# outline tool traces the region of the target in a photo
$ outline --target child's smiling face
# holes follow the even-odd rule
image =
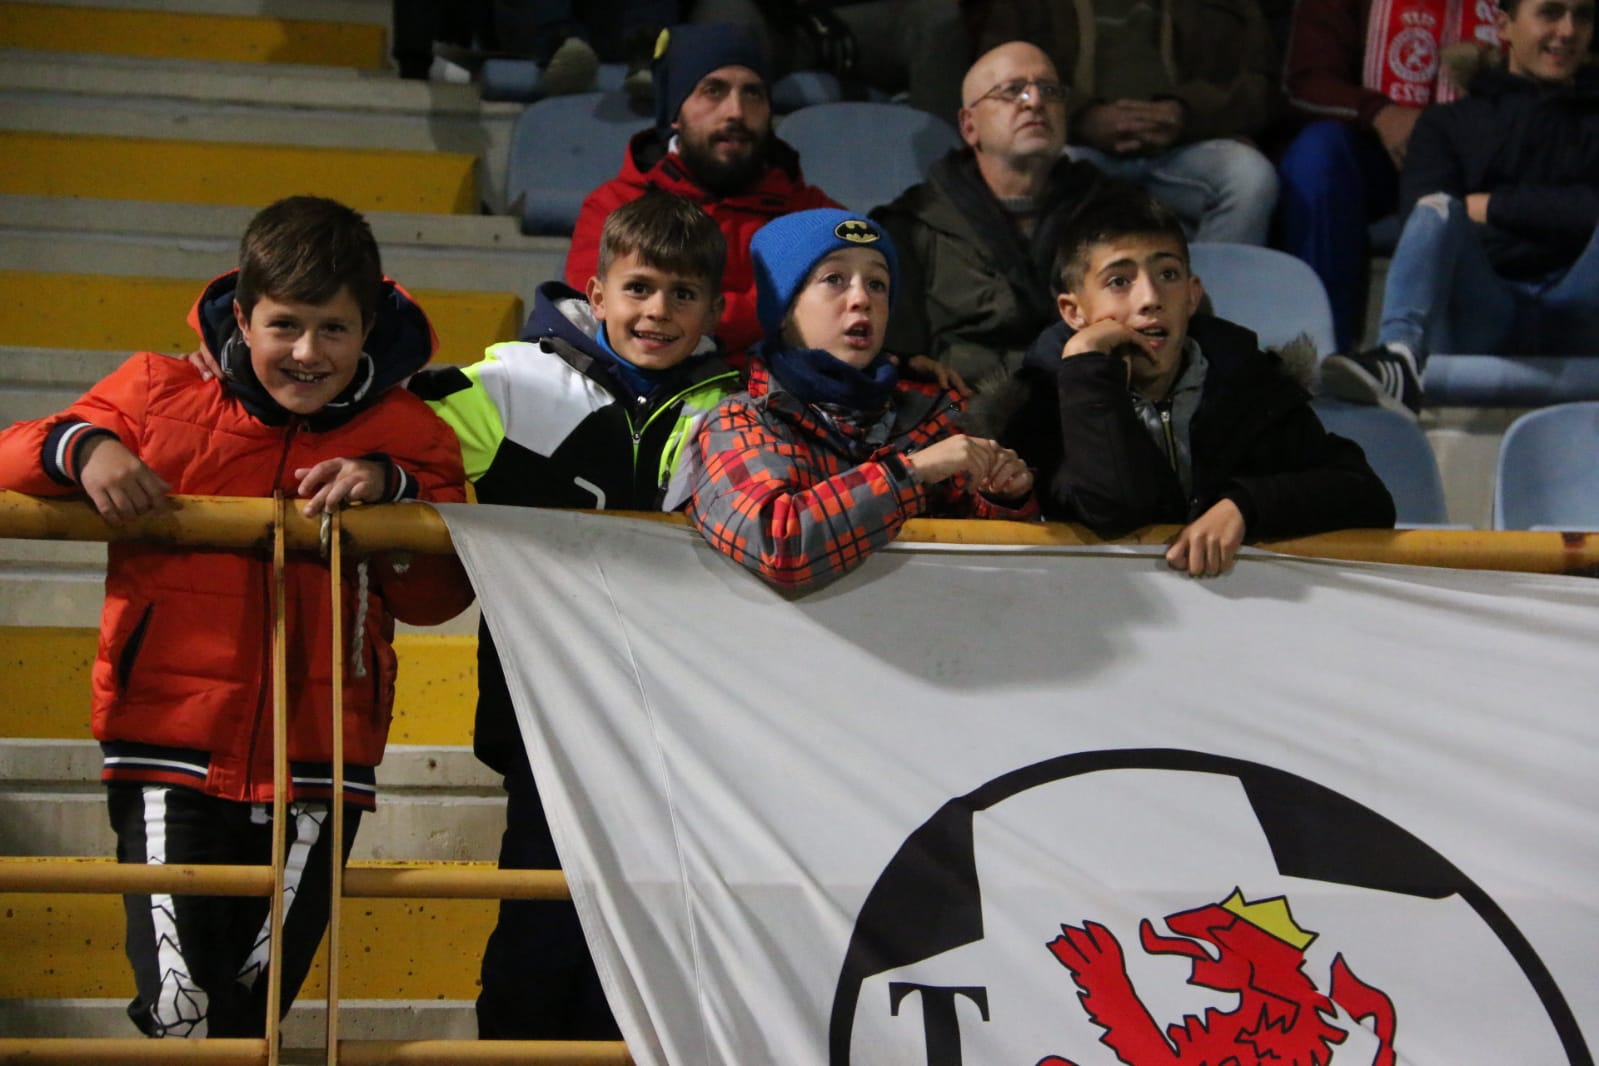
[[[367,333],[358,304],[347,287],[342,287],[327,302],[319,304],[283,301],[262,294],[247,317],[236,301],[234,305],[236,321],[249,349],[252,370],[267,393],[283,408],[298,415],[315,414],[345,390],[355,376]]]
[[[633,365],[648,370],[664,370],[676,366],[693,353],[703,336],[713,332],[721,311],[722,299],[706,279],[657,268],[640,258],[634,251],[612,259],[603,278],[591,278],[586,292],[596,318],[605,324],[605,335],[614,352]]]

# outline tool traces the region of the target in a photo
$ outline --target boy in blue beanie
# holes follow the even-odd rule
[[[1032,518],[1032,475],[1012,450],[959,431],[957,397],[935,386],[901,381],[882,348],[898,266],[892,243],[876,222],[840,209],[819,209],[787,215],[765,225],[751,241],[757,284],[757,314],[765,339],[754,354],[748,390],[725,399],[698,441],[704,464],[696,479],[689,515],[711,545],[775,585],[804,590],[837,578],[896,537],[906,519],[917,516]]]

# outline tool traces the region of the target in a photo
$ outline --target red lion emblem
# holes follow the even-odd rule
[[[1394,1066],[1395,1010],[1388,995],[1358,979],[1339,953],[1331,967],[1331,993],[1324,995],[1304,972],[1304,950],[1317,936],[1294,924],[1283,897],[1247,903],[1238,889],[1225,901],[1166,916],[1173,937],[1160,936],[1147,918],[1140,923],[1140,942],[1147,953],[1183,956],[1193,960],[1189,984],[1239,995],[1238,1005],[1228,1012],[1209,1007],[1201,1019],[1190,1015],[1162,1032],[1132,986],[1119,942],[1107,927],[1089,920],[1081,927],[1068,926],[1047,946],[1072,975],[1090,1020],[1106,1031],[1101,1039],[1127,1066],[1175,1066],[1182,1063],[1221,1066],[1324,1066],[1349,1033],[1336,1025],[1335,1003],[1358,1021],[1369,1024],[1381,1043],[1373,1066]],[[1036,1066],[1074,1066],[1069,1060],[1049,1055]]]

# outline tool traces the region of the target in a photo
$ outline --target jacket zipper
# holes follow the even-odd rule
[[[1171,406],[1169,400],[1156,405],[1161,421],[1167,457],[1170,465],[1174,472],[1179,472],[1179,463],[1171,420]]]
[[[624,412],[631,433],[632,445],[632,473],[635,484],[637,478],[640,446],[643,436],[655,419],[663,412],[690,394],[713,383],[735,377],[735,372],[729,371],[728,373],[716,375],[682,389],[660,403],[653,406],[641,425],[634,425],[632,412],[624,407]]]

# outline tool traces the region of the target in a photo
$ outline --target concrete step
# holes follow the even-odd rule
[[[0,347],[137,351],[144,350],[177,354],[193,350],[199,341],[187,324],[187,315],[205,280],[0,270]],[[407,286],[428,315],[441,344],[436,359],[460,363],[476,362],[489,344],[516,338],[524,317],[522,299],[511,293],[448,292]]]
[[[496,117],[513,119],[523,109],[521,104],[484,101],[477,86],[401,79],[392,71],[330,66],[266,64],[63,52],[44,52],[18,48],[0,48],[0,91],[96,95],[203,101],[267,108],[302,108],[442,117]]]
[[[213,204],[177,204],[149,201],[0,194],[0,246],[13,231],[186,238],[204,241],[226,238],[236,248],[239,237],[257,209],[249,206]],[[402,249],[440,249],[508,254],[527,259],[531,274],[553,278],[560,274],[570,242],[562,238],[524,236],[515,219],[503,215],[417,213],[374,211],[364,213],[386,257]]]
[[[386,32],[381,25],[298,20],[258,14],[242,15],[132,9],[98,9],[73,5],[0,2],[0,45],[12,48],[73,52],[206,59],[278,64],[309,64],[381,69],[386,63]]]
[[[104,595],[105,545],[98,542],[0,539],[0,631],[5,627],[33,628],[53,627],[67,631],[93,631],[98,625]],[[457,617],[437,626],[419,627],[399,622],[398,631],[401,635],[455,636],[474,640],[480,614],[475,604]],[[13,393],[0,389],[0,412],[12,405]],[[0,652],[0,671],[8,660]],[[50,410],[60,410],[59,402]]]
[[[472,209],[480,202],[502,213],[511,128],[522,107],[513,103],[483,103],[475,87],[402,80],[387,72],[354,73],[323,67],[294,68],[115,57],[101,62],[95,57],[7,50],[0,57],[0,129],[190,141],[444,152],[480,157],[481,178]]]
[[[75,349],[13,346],[0,348],[0,385],[9,388],[48,388],[77,389],[80,393],[115,369],[128,355],[128,351],[101,349]],[[5,247],[0,238],[0,250]]]
[[[482,949],[496,916],[496,900],[348,899],[343,907],[340,994],[354,999],[467,1001],[476,996]],[[125,914],[121,897],[113,895],[0,893],[0,954],[7,962],[0,970],[0,1000],[131,997],[132,979],[123,951]],[[309,1000],[325,996],[325,967],[319,958],[302,991]]]
[[[0,228],[0,269],[178,278],[203,281],[230,270],[238,263],[238,236],[243,227],[231,234],[221,229],[216,237],[172,236],[143,233],[132,234],[41,229],[25,230]],[[529,307],[536,285],[559,274],[564,256],[564,243],[557,254],[534,254],[506,249],[428,245],[395,242],[386,244],[380,241],[384,271],[410,290],[455,290],[514,293]]]
[[[341,995],[339,1007],[340,1037],[344,1040],[469,1040],[477,1037],[473,1000],[414,999],[410,1000],[352,999]],[[137,1034],[124,1012],[132,995],[131,982],[127,993],[119,997],[99,998],[0,1000],[0,1033],[19,1038],[126,1038]],[[320,1051],[302,1050],[321,1048],[326,1035],[326,999],[301,996],[281,1026],[284,1043],[281,1062],[287,1064],[326,1062]]]
[[[1451,522],[1483,529],[1492,528],[1498,452],[1503,435],[1515,418],[1527,412],[1522,409],[1481,408],[1428,408],[1423,411],[1422,423],[1438,463]]]
[[[50,626],[92,630],[98,625],[104,596],[105,545],[91,542],[55,542],[0,539],[0,628]],[[473,637],[477,631],[479,614],[475,604],[455,618],[436,626],[420,627],[399,622],[397,632],[402,635],[419,635]]]
[[[391,745],[378,772],[379,804],[364,817],[353,854],[354,859],[405,861],[495,861],[504,824],[505,800],[499,777],[475,759],[468,745]],[[104,791],[100,782],[101,756],[97,743],[88,739],[0,739],[0,856],[105,856],[115,854],[115,840],[107,822]],[[88,737],[86,689],[79,700],[80,737]]]
[[[213,111],[203,120],[216,138],[189,137],[190,129],[168,131],[184,139],[156,139],[147,124],[143,135],[118,135],[131,132],[110,109],[78,109],[71,113],[96,116],[92,122],[72,123],[57,120],[70,113],[44,104],[18,109],[6,98],[0,120],[10,127],[0,132],[0,155],[12,162],[0,172],[0,192],[40,196],[77,196],[182,203],[232,204],[259,207],[293,194],[310,193],[332,197],[362,211],[401,211],[469,214],[479,210],[479,194],[476,152],[434,150],[423,144],[407,150],[329,146],[304,147],[289,143],[247,143],[249,121],[234,122]],[[30,115],[54,130],[18,129],[14,120]],[[100,130],[58,130],[62,125],[99,126]],[[305,121],[308,128],[326,121],[326,115]]]
[[[481,796],[443,796],[435,792],[382,790],[378,808],[364,817],[352,853],[359,860],[412,861],[495,861],[505,823],[505,802],[496,778]],[[99,782],[98,758],[91,777],[82,786],[82,791],[54,792],[0,785],[0,812],[7,821],[0,833],[0,855],[70,857],[115,855],[115,838],[108,826],[104,791]]]

